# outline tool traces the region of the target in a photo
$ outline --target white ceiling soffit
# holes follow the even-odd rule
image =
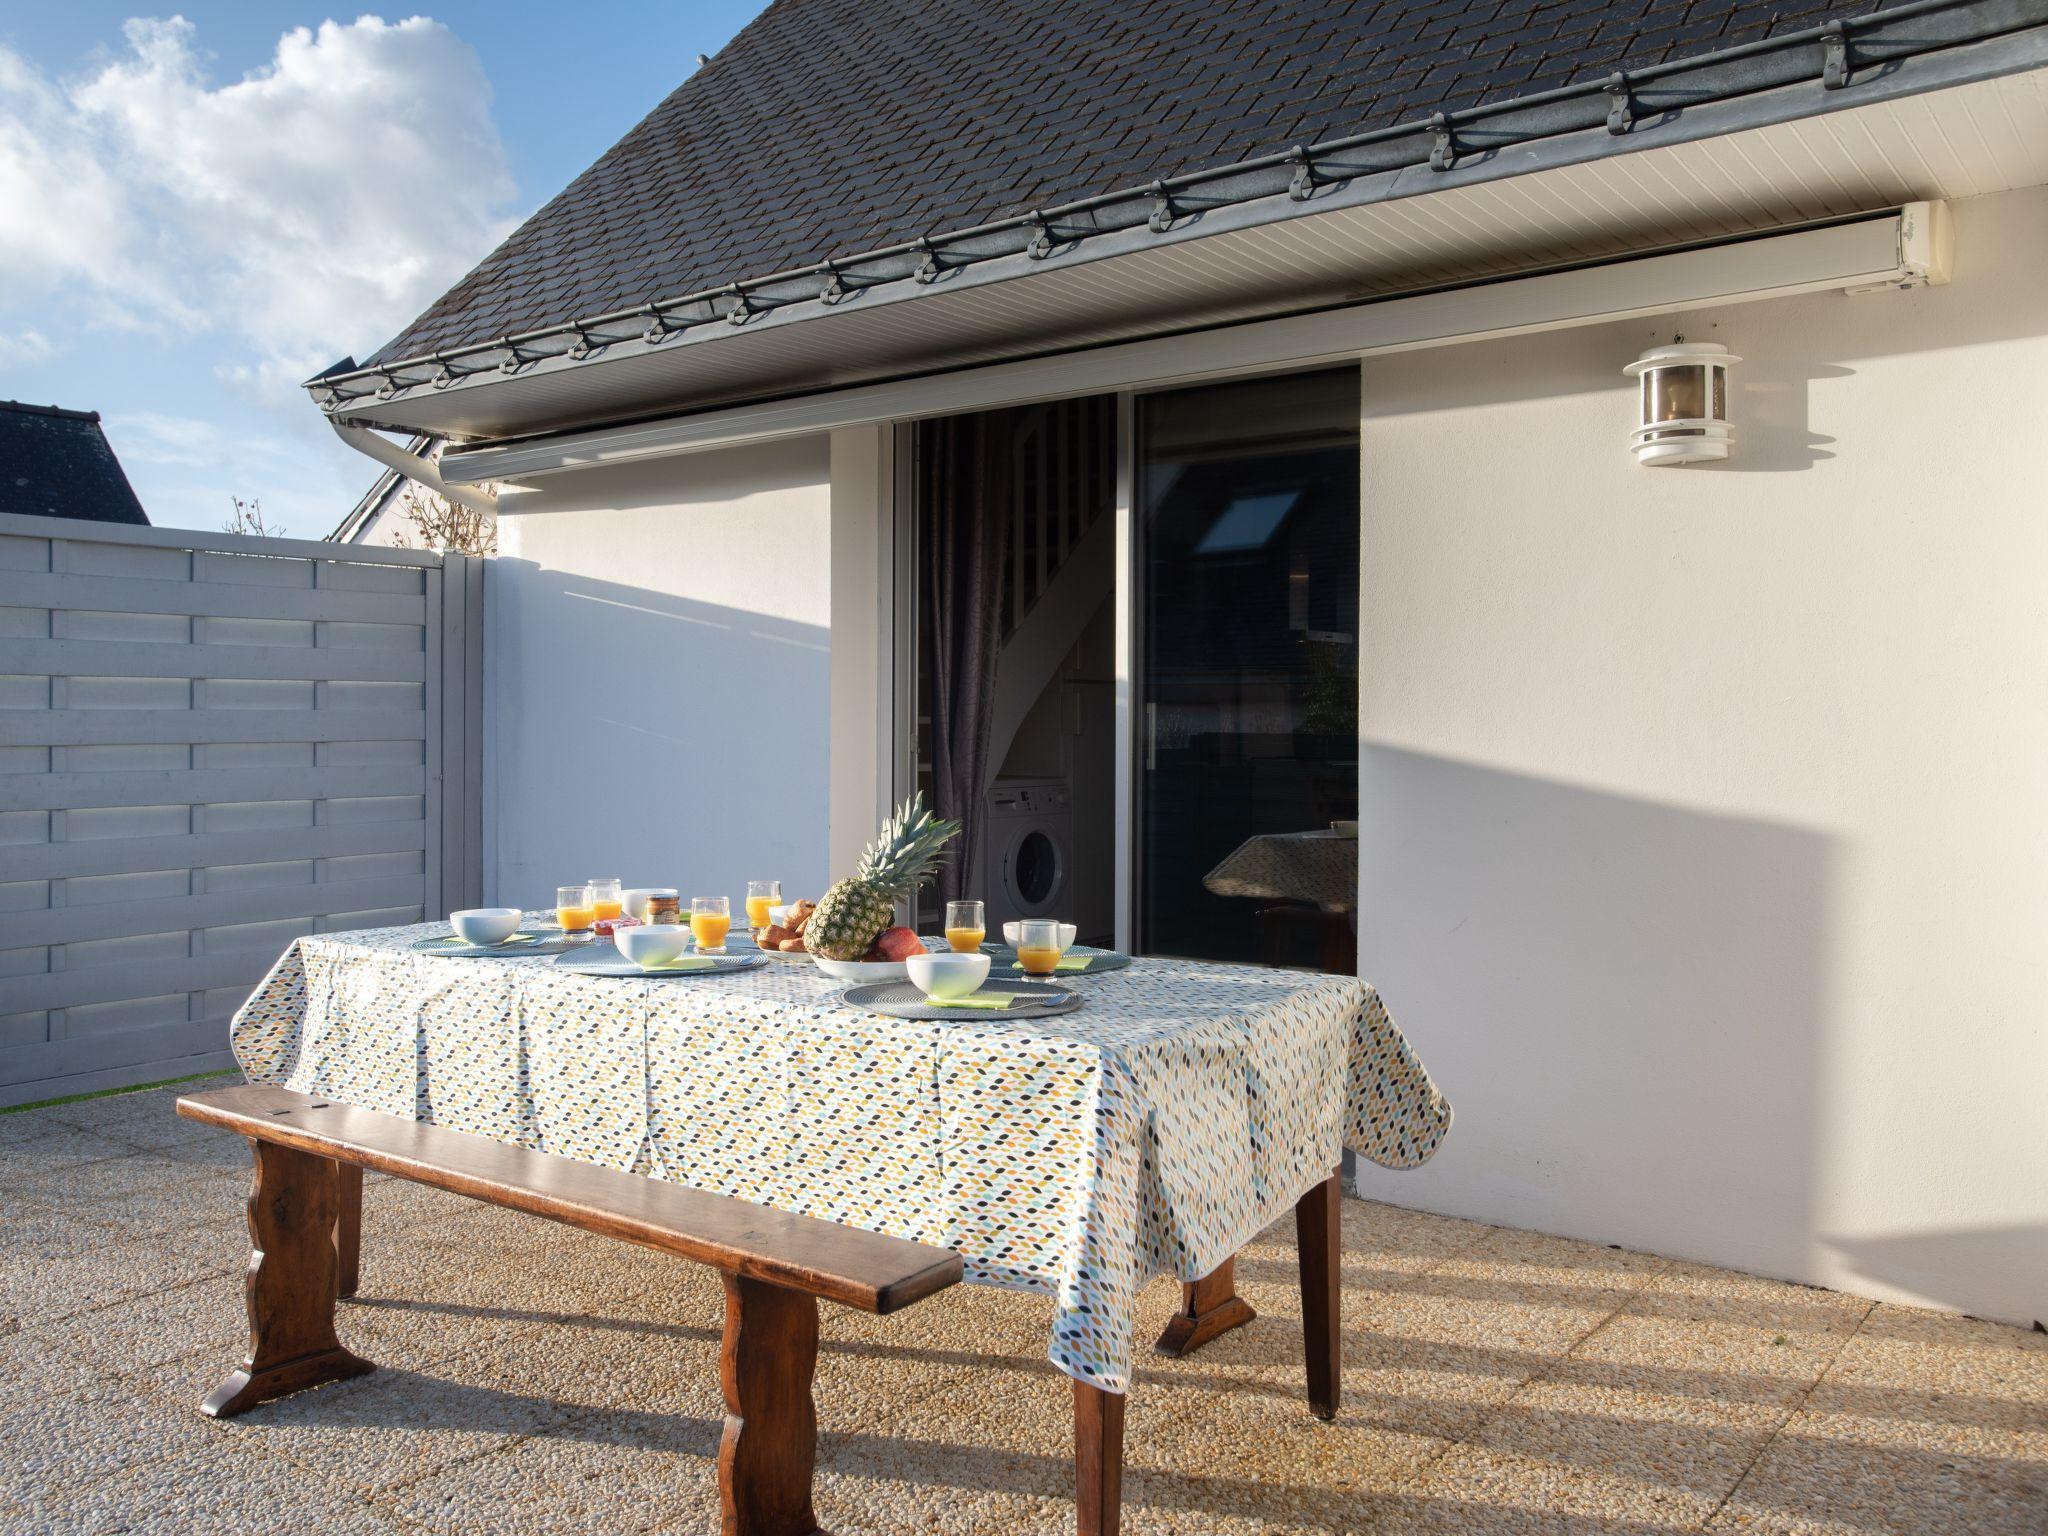
[[[1111,258],[958,289],[898,283],[825,311],[809,303],[761,316],[744,328],[710,327],[657,348],[628,341],[590,362],[543,361],[516,375],[348,404],[350,421],[467,440],[496,439],[784,396],[1398,294],[1760,232],[1928,200],[1952,200],[2048,182],[2048,28],[1998,39],[2008,52],[2032,49],[2034,68],[1915,94],[1903,93],[1905,74],[1857,90],[1896,93],[1857,107],[1616,154],[1607,133],[1587,134],[1586,159],[1516,176],[1485,168],[1419,173],[1434,190],[1193,237],[1170,236]],[[1768,116],[1767,93],[1721,105]],[[1666,130],[1645,123],[1630,136],[1646,143]]]
[[[552,473],[804,434],[842,427],[1277,369],[1322,365],[1377,354],[1834,288],[1855,289],[1947,279],[1949,224],[1944,203],[1916,203],[1894,213],[1774,235],[1203,330],[1156,337],[584,431],[446,451],[440,469],[451,482],[526,481]]]

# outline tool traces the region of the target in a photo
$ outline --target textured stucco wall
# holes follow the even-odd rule
[[[501,495],[501,557],[492,563],[487,656],[487,889],[494,901],[547,905],[556,885],[603,875],[741,899],[747,879],[779,877],[790,895],[819,893],[826,869],[831,509],[829,440],[823,436],[560,475]]]
[[[2048,191],[1959,203],[1952,286],[1854,297],[1826,294],[1368,361],[1364,369],[1362,965],[1458,1107],[1457,1128],[1434,1164],[1415,1174],[1364,1173],[1364,1190],[1393,1201],[2019,1320],[2048,1317],[2048,504],[2041,475],[2048,434]],[[1633,401],[1621,365],[1677,331],[1736,351],[1737,456],[1724,467],[1645,470],[1625,450]]]

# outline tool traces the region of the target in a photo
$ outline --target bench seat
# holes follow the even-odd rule
[[[502,1143],[495,1140],[275,1087],[248,1085],[184,1096],[177,1102],[180,1115],[234,1132],[530,1213],[872,1313],[890,1314],[961,1280],[961,1258],[948,1250]]]
[[[248,1138],[257,1164],[247,1210],[254,1251],[246,1280],[251,1350],[203,1403],[204,1412],[222,1418],[305,1388],[363,1374],[374,1367],[339,1343],[335,1328],[337,1298],[354,1292],[363,1169],[375,1170],[658,1250],[717,1269],[725,1279],[726,1309],[720,1373],[727,1413],[717,1465],[725,1536],[807,1536],[817,1528],[810,1501],[817,1429],[811,1387],[816,1360],[820,1298],[879,1315],[901,1310],[961,1280],[961,1259],[944,1249],[508,1145],[497,1141],[280,1088],[248,1085],[183,1096],[177,1113]]]

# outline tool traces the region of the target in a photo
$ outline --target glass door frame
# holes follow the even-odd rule
[[[1114,704],[1114,928],[1116,948],[1133,954],[1137,936],[1139,802],[1146,735],[1139,705],[1143,668],[1139,530],[1137,524],[1137,403],[1143,396],[1230,379],[1327,370],[1330,362],[1305,360],[1292,367],[1267,367],[1116,391],[1115,489]],[[914,786],[917,755],[917,645],[914,457],[917,421],[903,419],[893,424],[892,496],[882,531],[892,591],[885,609],[894,657],[890,680],[895,721],[879,776],[891,803],[900,802]]]

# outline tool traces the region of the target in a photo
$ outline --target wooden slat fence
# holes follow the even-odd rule
[[[479,560],[414,551],[0,515],[0,1106],[229,1066],[226,1022],[289,940],[301,934],[418,920],[481,899],[480,756],[483,570]]]

